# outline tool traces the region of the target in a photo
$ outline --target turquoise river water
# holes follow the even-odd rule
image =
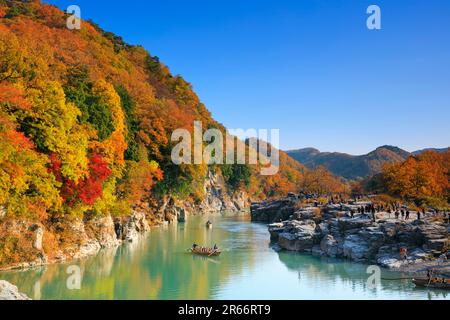
[[[218,215],[190,217],[185,223],[152,229],[148,236],[138,242],[125,244],[115,249],[102,250],[97,256],[68,264],[52,265],[28,271],[0,273],[0,278],[12,282],[33,299],[450,299],[450,294],[442,291],[416,289],[410,280],[391,281],[383,280],[374,288],[367,284],[368,276],[367,265],[346,261],[322,258],[309,255],[284,252],[278,253],[271,249],[267,225],[249,222],[248,215]],[[212,246],[216,243],[224,250],[220,257],[201,257],[192,255],[186,251],[194,242],[207,246]],[[81,270],[80,288],[74,288],[66,283],[73,281],[71,277],[73,270]],[[407,275],[382,270],[382,278],[401,278]],[[213,229],[207,229],[204,223],[209,219],[213,221]]]

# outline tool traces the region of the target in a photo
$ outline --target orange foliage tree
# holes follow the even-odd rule
[[[443,153],[428,151],[418,156],[412,156],[405,161],[401,163],[387,165],[383,168],[382,177],[382,182],[385,192],[393,196],[399,197],[406,200],[410,200],[421,203],[433,198],[449,201],[450,193],[450,182],[449,178],[450,168],[450,151]]]

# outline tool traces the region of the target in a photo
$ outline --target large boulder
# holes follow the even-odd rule
[[[176,206],[175,209],[174,207],[177,217],[177,221],[180,222],[185,222],[187,214],[185,208]]]
[[[19,292],[18,288],[10,283],[2,280],[0,280],[0,300],[31,300],[28,296],[24,294]]]
[[[126,241],[131,242],[136,241],[140,236],[140,235],[150,231],[150,227],[147,221],[145,214],[141,212],[135,211],[131,216],[127,217],[122,225],[120,234],[122,239]]]
[[[285,224],[283,223],[273,223],[268,226],[268,230],[270,234],[272,242],[273,241],[278,241],[279,237],[279,234],[283,233],[285,230]]]
[[[41,226],[37,224],[33,224],[29,229],[32,233],[33,231],[33,248],[35,248],[37,250],[42,251],[43,249],[43,242],[44,230]]]
[[[450,242],[448,238],[449,234],[446,226],[439,224],[431,224],[427,223],[417,227],[417,231],[418,237],[422,240],[424,244],[424,248],[438,252],[444,252],[450,248]]]
[[[343,253],[343,246],[341,246],[339,241],[335,239],[332,235],[328,234],[329,235],[324,236],[320,243],[320,248],[323,254],[330,257],[338,257],[342,255]]]
[[[251,208],[251,217],[252,221],[271,223],[284,221],[289,219],[297,210],[296,205],[298,200],[291,198],[283,198],[283,199],[272,201],[257,203],[252,203]]]
[[[369,227],[359,230],[357,234],[353,233],[345,237],[343,248],[343,255],[346,257],[356,261],[372,261],[375,257],[379,250],[379,249],[383,244],[385,239],[384,234],[380,229],[379,226],[372,226],[374,227]]]
[[[103,248],[108,248],[118,246],[121,242],[118,238],[115,230],[115,226],[113,220],[111,216],[107,216],[103,217],[95,217],[86,219],[85,224],[85,229],[88,236],[92,239],[98,241],[99,245]]]
[[[311,251],[315,243],[316,234],[315,230],[317,225],[312,220],[302,221],[297,221],[289,221],[285,227],[285,230],[279,234],[278,239],[278,245],[282,248],[291,251]]]
[[[377,259],[377,264],[385,268],[392,269],[399,269],[404,263],[399,259],[395,257],[391,256],[382,256]]]
[[[366,261],[369,255],[370,245],[362,236],[358,235],[350,235],[345,238],[343,246],[343,253],[344,257],[348,258],[355,261]]]

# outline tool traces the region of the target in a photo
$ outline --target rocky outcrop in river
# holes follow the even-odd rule
[[[398,220],[393,217],[389,217],[387,213],[378,213],[375,223],[369,215],[357,214],[352,218],[350,212],[357,212],[357,205],[327,205],[321,208],[309,207],[300,208],[298,201],[291,197],[285,199],[262,203],[252,204],[251,213],[253,221],[261,221],[270,222],[284,219],[284,221],[270,224],[269,229],[271,237],[277,248],[292,251],[308,252],[313,254],[341,258],[346,258],[359,262],[376,263],[387,268],[399,268],[405,264],[413,264],[433,260],[450,249],[449,227],[443,223],[426,219],[411,221]],[[406,248],[408,253],[406,261],[402,261],[400,254],[400,248]]]

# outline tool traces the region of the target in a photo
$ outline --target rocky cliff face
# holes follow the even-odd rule
[[[229,194],[227,187],[222,175],[209,171],[204,182],[204,191],[205,197],[201,202],[197,203],[190,201],[177,200],[170,195],[151,204],[151,209],[153,211],[158,223],[163,223],[165,222],[172,223],[177,221],[182,223],[188,215],[206,214],[220,212],[235,212],[244,211],[249,208],[251,201],[249,196],[244,192],[237,192],[232,195]]]
[[[299,205],[294,199],[290,198],[269,202],[252,204],[251,213],[253,221],[274,221],[280,218],[286,218],[287,213],[291,213],[288,220],[270,224],[269,229],[272,241],[276,244],[276,248],[285,250],[306,252],[330,257],[347,258],[354,261],[376,263],[387,268],[398,268],[405,264],[412,264],[435,259],[440,255],[450,249],[449,227],[443,223],[435,222],[427,219],[419,221],[403,221],[388,217],[387,213],[378,213],[376,223],[367,215],[358,214],[352,218],[350,212],[357,212],[357,205],[329,205],[322,207],[319,214],[317,208],[309,207],[297,209]],[[400,254],[400,248],[406,248],[408,253],[406,261],[402,261]]]

